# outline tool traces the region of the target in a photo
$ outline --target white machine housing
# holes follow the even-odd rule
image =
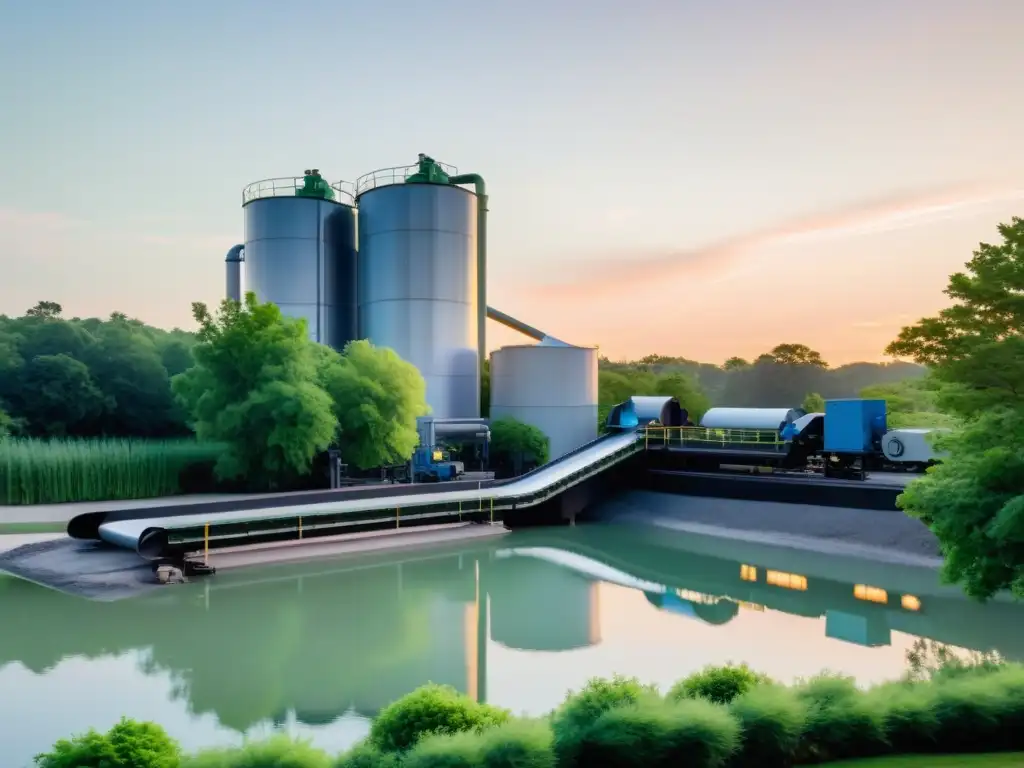
[[[883,454],[888,461],[900,464],[927,464],[941,458],[942,453],[936,452],[931,443],[930,435],[940,430],[925,428],[902,428],[887,431],[881,441]]]

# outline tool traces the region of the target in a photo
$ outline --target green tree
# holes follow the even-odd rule
[[[341,355],[321,351],[320,380],[333,402],[333,409],[338,425],[337,439],[344,460],[362,469],[405,462],[410,459],[418,443],[417,418],[428,414],[424,379],[415,366],[401,359],[393,350],[374,346],[365,340],[350,342]]]
[[[822,413],[825,409],[825,399],[819,394],[815,392],[810,392],[804,397],[801,408],[808,413]]]
[[[108,322],[101,324],[94,335],[95,342],[89,346],[84,355],[84,360],[97,386],[106,398],[106,407],[101,415],[102,423],[98,431],[105,434],[155,437],[172,433],[180,420],[171,390],[168,372],[150,336],[142,329],[121,318],[115,316]]]
[[[1014,217],[1010,224],[999,225],[1001,244],[981,243],[964,271],[952,274],[945,292],[955,303],[936,315],[904,329],[886,351],[893,355],[907,356],[929,367],[938,387],[938,405],[967,420],[964,426],[936,443],[948,453],[940,465],[909,486],[899,498],[900,507],[929,526],[939,539],[944,555],[943,576],[949,581],[960,583],[968,594],[984,600],[1004,588],[1024,596],[1024,357],[1024,219]]]
[[[727,359],[724,364],[723,367],[726,371],[741,370],[750,366],[750,362],[741,357],[734,356]]]
[[[86,365],[64,354],[35,356],[18,371],[10,398],[17,415],[27,421],[27,433],[36,436],[72,436],[86,433],[93,420],[100,415],[109,403],[94,382]]]
[[[986,412],[959,430],[936,440],[937,446],[948,453],[942,463],[930,469],[926,476],[910,484],[898,499],[899,506],[912,516],[921,520],[937,535],[944,553],[943,578],[950,582],[962,584],[967,594],[983,600],[1004,589],[1009,589],[1019,596],[1024,596],[1024,457],[1024,411],[1003,408]]]
[[[822,368],[828,368],[827,364],[818,352],[803,344],[785,343],[776,346],[768,353],[757,358],[765,362],[771,362],[781,365],[807,365]]]
[[[939,391],[939,401],[947,408],[968,416],[981,413],[994,406],[1024,407],[1024,219],[1014,217],[1010,223],[998,226],[1002,241],[998,244],[981,243],[964,270],[951,275],[945,293],[955,302],[934,317],[925,318],[901,331],[897,339],[887,347],[886,352],[894,356],[907,357],[930,367],[936,379],[947,386]]]
[[[491,431],[490,456],[492,465],[502,474],[520,475],[526,469],[545,464],[549,458],[549,438],[542,430],[511,417],[502,417],[492,421],[490,427]]]
[[[338,425],[331,398],[317,383],[319,359],[315,344],[309,340],[305,322],[284,318],[276,305],[258,303],[253,293],[247,293],[244,302],[225,300],[215,317],[202,302],[193,304],[193,316],[199,325],[198,343],[194,350],[196,365],[174,378],[171,386],[189,414],[198,439],[226,445],[214,468],[221,479],[244,478],[251,487],[280,488],[309,473],[314,456],[330,444]]]

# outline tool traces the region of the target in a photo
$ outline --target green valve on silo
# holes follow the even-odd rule
[[[404,183],[422,183],[445,184],[449,184],[449,176],[444,172],[439,164],[432,158],[424,154],[420,153],[418,157],[418,168],[417,172],[409,176]]]
[[[328,200],[333,200],[335,196],[334,191],[329,184],[320,174],[318,169],[304,170],[303,186],[295,190],[295,196],[318,198]]]

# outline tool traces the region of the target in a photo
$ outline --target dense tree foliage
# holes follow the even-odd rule
[[[1024,219],[1016,218],[1000,226],[1001,244],[981,243],[963,272],[952,274],[945,292],[954,302],[950,307],[903,330],[887,351],[895,355],[904,355],[930,367],[936,387],[935,396],[944,409],[963,418],[966,424],[940,441],[948,456],[942,464],[911,485],[899,500],[905,511],[927,523],[939,538],[945,555],[944,577],[960,584],[974,597],[986,598],[1005,588],[1024,596]]]
[[[337,442],[342,448],[343,460],[361,469],[400,463],[408,460],[418,444],[416,419],[429,413],[424,379],[415,366],[403,360],[391,349],[375,347],[365,340],[351,342],[340,355],[326,347],[320,347],[322,359],[319,373],[321,384],[333,401],[333,411],[338,424]]]
[[[173,389],[186,408],[198,439],[225,445],[214,468],[221,479],[245,478],[255,485],[273,488],[288,484],[295,477],[309,473],[314,456],[328,447],[334,437],[338,426],[331,398],[318,382],[320,356],[309,338],[304,322],[283,317],[275,304],[259,304],[251,292],[242,303],[225,299],[215,317],[203,303],[193,304],[193,313],[199,327],[194,353],[196,364],[173,379]]]
[[[8,417],[0,420],[10,432],[34,437],[72,436],[76,437],[111,436],[174,437],[190,433],[172,395],[169,378],[191,366],[194,335],[176,330],[168,332],[153,328],[114,312],[109,319],[64,319],[60,304],[43,301],[18,318],[0,317],[0,408]]]

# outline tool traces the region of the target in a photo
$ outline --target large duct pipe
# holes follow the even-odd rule
[[[241,274],[241,265],[244,260],[244,244],[237,244],[230,249],[225,258],[226,282],[226,298],[235,301],[241,301],[242,297]]]
[[[474,184],[477,200],[477,284],[478,344],[478,363],[481,374],[487,359],[485,326],[487,317],[487,224],[488,200],[485,181],[479,174],[462,174],[449,177],[448,182],[455,185]]]

